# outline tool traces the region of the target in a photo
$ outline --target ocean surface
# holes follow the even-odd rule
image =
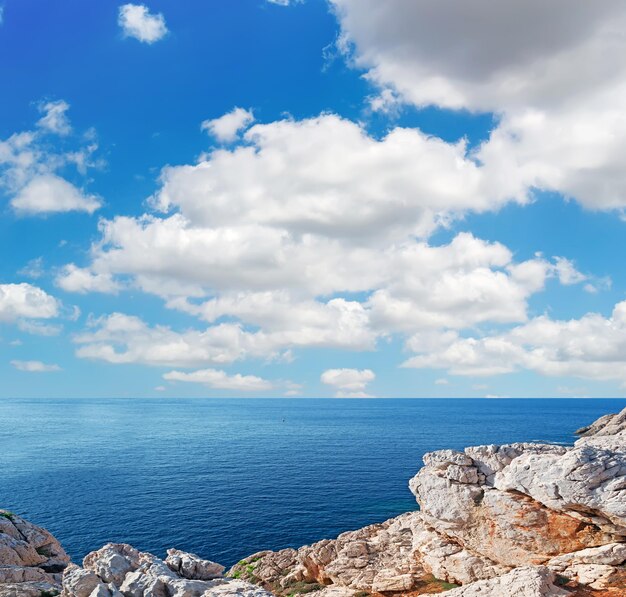
[[[167,547],[177,547],[228,565],[260,549],[293,548],[417,508],[406,482],[420,469],[422,454],[431,450],[481,444],[520,441],[574,442],[573,431],[602,415],[626,407],[626,400],[553,400],[425,399],[407,400],[167,399],[51,400],[0,399],[0,505],[53,531],[75,561],[109,541],[125,542],[163,556]]]

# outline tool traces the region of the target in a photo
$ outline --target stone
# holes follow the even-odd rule
[[[571,593],[555,585],[556,576],[550,570],[544,567],[519,567],[504,575],[487,580],[483,580],[445,592],[446,597],[562,597],[571,596]],[[423,594],[423,597],[435,597],[433,593]]]
[[[226,567],[216,563],[199,558],[197,555],[184,552],[174,549],[167,549],[168,556],[165,561],[169,568],[181,576],[188,579],[205,580],[210,580],[221,577]]]
[[[63,579],[63,597],[235,597],[268,597],[272,594],[259,587],[241,580],[217,578],[207,579],[207,576],[221,575],[224,568],[218,564],[202,559],[195,555],[172,549],[168,551],[168,561],[164,561],[150,553],[138,551],[130,545],[110,543],[87,555],[83,561],[83,568],[73,565],[66,569]]]
[[[567,451],[563,454],[523,454],[495,476],[494,485],[501,490],[522,492],[554,511],[566,512],[580,519],[596,525],[605,531],[626,537],[626,452],[617,452],[589,445],[583,445]]]
[[[19,595],[21,590],[26,595],[35,594],[39,597],[42,591],[51,593],[60,592],[60,574],[69,562],[70,558],[57,540],[46,530],[25,520],[19,516],[8,511],[0,509],[0,595]]]

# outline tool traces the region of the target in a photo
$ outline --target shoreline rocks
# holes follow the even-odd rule
[[[570,447],[533,443],[468,447],[464,451],[442,450],[425,454],[424,465],[408,483],[421,509],[300,548],[258,552],[240,561],[224,575],[224,567],[196,555],[170,548],[165,560],[123,544],[109,544],[85,556],[82,567],[69,563],[69,557],[50,533],[0,509],[0,597],[50,597],[58,593],[65,597],[255,597],[308,595],[314,597],[399,597],[430,596],[444,593],[452,597],[626,597],[626,409],[620,413],[603,417],[578,431],[580,438]]]

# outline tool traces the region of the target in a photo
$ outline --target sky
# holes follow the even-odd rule
[[[0,14],[0,397],[624,397],[626,390],[626,8],[624,1],[457,0],[154,0],[146,3],[2,0]]]

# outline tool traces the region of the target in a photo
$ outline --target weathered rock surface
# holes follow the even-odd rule
[[[202,559],[195,555],[173,549],[168,551],[168,558],[164,561],[149,553],[141,552],[126,544],[108,544],[99,550],[88,554],[84,559],[82,568],[72,565],[66,569],[63,579],[63,597],[253,597],[267,597],[271,594],[255,585],[236,579],[228,579],[221,577],[224,568],[218,564]]]
[[[411,597],[445,593],[451,597],[626,597],[626,411],[606,416],[578,431],[581,437],[570,447],[531,443],[469,447],[463,451],[441,450],[424,455],[424,466],[409,483],[421,510],[299,548],[259,552],[239,562],[223,578],[224,566],[172,548],[165,561],[125,544],[109,544],[85,557],[82,568],[73,564],[52,535],[16,516],[0,516],[0,597],[46,597],[61,589],[64,597],[254,597],[308,595],[312,597]]]
[[[519,567],[505,575],[491,579],[476,582],[464,587],[453,589],[446,593],[446,597],[483,597],[490,595],[501,597],[564,597],[572,594],[568,591],[560,588],[554,584],[557,577],[545,567]]]
[[[71,560],[58,541],[47,531],[6,510],[0,510],[0,597],[10,597],[19,595],[39,597],[42,593],[49,592],[54,593],[60,589],[61,573]]]

